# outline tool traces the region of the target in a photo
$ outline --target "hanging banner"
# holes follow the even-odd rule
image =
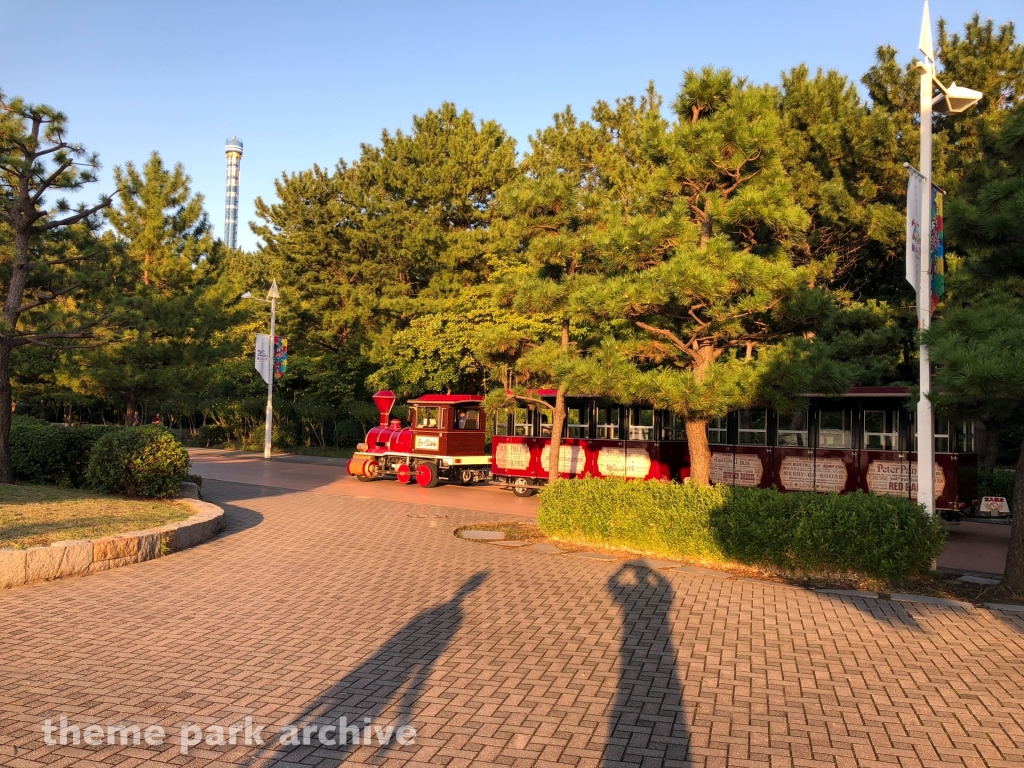
[[[274,376],[275,380],[280,379],[287,370],[287,339],[279,336],[275,337],[274,352]]]
[[[917,293],[920,277],[921,229],[920,223],[921,199],[923,184],[923,176],[914,168],[908,166],[909,174],[907,194],[906,233],[906,278]]]
[[[271,374],[272,347],[269,334],[258,334],[256,337],[255,362],[255,367],[263,379],[265,383],[269,383]]]
[[[945,272],[944,249],[944,229],[943,202],[944,194],[941,189],[933,185],[932,192],[930,244],[931,266],[931,308],[934,312],[940,298],[944,293],[944,278]]]

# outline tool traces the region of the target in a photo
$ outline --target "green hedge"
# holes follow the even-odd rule
[[[62,426],[50,424],[39,419],[17,415],[13,417],[10,436],[10,449],[15,480],[37,484],[49,484],[67,487],[81,487],[86,484],[85,475],[88,466],[90,453],[96,440],[109,428],[91,425]]]
[[[1011,505],[1016,477],[1016,471],[1003,469],[989,470],[978,469],[978,496],[1004,496]]]
[[[178,492],[180,483],[187,479],[190,460],[186,449],[168,429],[157,426],[145,426],[110,431],[102,435],[93,446],[86,476],[92,486],[110,493],[155,498],[171,498]]]
[[[808,493],[783,493],[773,490],[735,488],[727,486],[701,487],[694,484],[588,479],[557,482],[543,490],[538,521],[542,531],[553,538],[644,552],[667,557],[769,566],[797,572],[862,574],[897,581],[914,572],[928,570],[941,549],[945,534],[940,520],[929,518],[920,506],[907,499],[859,493],[848,495]]]

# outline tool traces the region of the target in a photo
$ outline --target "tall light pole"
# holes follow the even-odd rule
[[[952,83],[948,89],[937,79],[928,1],[925,0],[919,47],[926,60],[917,64],[921,71],[920,86],[920,174],[924,177],[918,217],[921,234],[920,258],[917,291],[918,325],[922,334],[930,328],[931,318],[932,274],[931,241],[932,202],[932,111],[942,114],[954,114],[964,111],[978,102],[984,94]],[[931,375],[928,347],[922,341],[919,348],[920,380],[920,393],[917,412],[918,503],[923,504],[930,515],[935,513],[935,483],[934,418],[930,399]],[[933,97],[936,85],[941,93]]]
[[[266,415],[264,447],[264,459],[271,459],[272,437],[273,403],[272,398],[274,378],[274,364],[276,313],[276,302],[279,298],[279,291],[275,278],[267,294],[267,299],[255,299],[270,304],[271,308],[270,331],[270,367],[267,384],[267,392]],[[243,294],[241,298],[254,298],[249,291]]]

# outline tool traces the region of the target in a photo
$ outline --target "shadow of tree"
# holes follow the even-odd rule
[[[620,610],[622,621],[622,637],[619,651],[620,675],[617,694],[610,722],[610,731],[601,762],[602,766],[661,765],[667,760],[686,760],[689,749],[689,735],[682,703],[682,690],[676,664],[676,653],[671,634],[670,613],[675,592],[668,580],[656,571],[636,564],[627,563],[615,571],[608,580],[607,588]]]
[[[448,647],[464,621],[462,601],[482,585],[488,576],[488,571],[481,571],[468,578],[450,600],[422,611],[403,626],[370,657],[324,692],[291,722],[301,739],[304,728],[337,727],[342,717],[348,727],[355,726],[361,730],[369,723],[383,730],[393,725],[389,744],[381,745],[380,732],[370,730],[369,735],[374,747],[361,761],[379,762],[392,749],[399,746],[396,736],[401,726],[410,726],[420,697],[436,662]],[[321,732],[307,739],[307,744],[289,745],[269,742],[244,762],[246,766],[292,765],[316,751],[320,766],[340,765],[356,750],[365,746],[340,742],[338,730],[334,730],[325,735]]]

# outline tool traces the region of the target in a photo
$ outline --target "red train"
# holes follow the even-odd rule
[[[871,491],[882,494],[916,497],[915,413],[906,408],[909,391],[902,387],[855,388],[842,397],[810,396],[808,410],[786,415],[766,409],[738,411],[708,424],[712,455],[711,482],[795,491]],[[386,475],[432,488],[440,481],[468,484],[489,479],[511,488],[517,495],[528,496],[547,483],[550,451],[551,411],[531,405],[501,410],[488,431],[479,395],[427,395],[410,402],[410,428],[388,418],[396,397],[390,392],[379,392],[373,397],[381,413],[381,425],[371,431],[349,464],[349,472],[363,481]],[[683,481],[689,476],[689,459],[683,422],[672,413],[640,405],[621,405],[588,398],[570,398],[559,461],[561,477],[613,477]],[[977,460],[973,443],[973,427],[939,420],[935,428],[937,508],[957,512],[972,504],[976,495]],[[543,390],[534,395],[553,403],[554,392]],[[490,455],[484,450],[489,431],[491,435]]]

